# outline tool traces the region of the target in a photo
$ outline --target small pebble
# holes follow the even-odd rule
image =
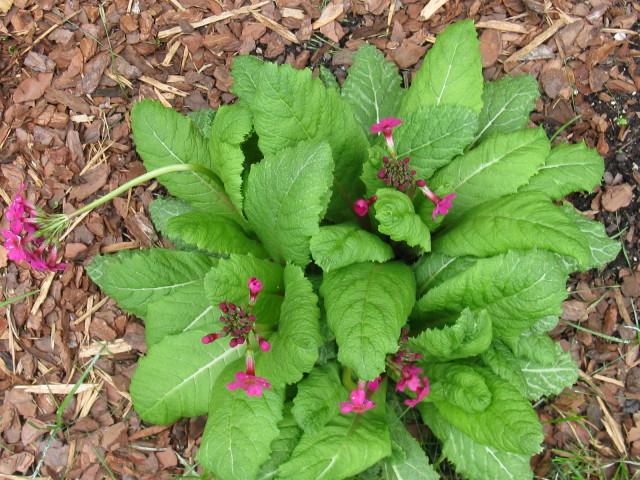
[[[619,162],[623,162],[627,160],[627,157],[625,153],[623,152],[619,152],[621,153],[616,154],[615,159]]]

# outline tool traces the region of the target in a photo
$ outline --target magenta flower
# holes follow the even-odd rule
[[[409,399],[404,401],[405,404],[411,407],[414,407],[426,397],[430,391],[430,387],[428,382],[428,378],[426,376],[422,378],[422,385],[414,392],[418,395],[416,399]]]
[[[251,304],[255,303],[256,300],[259,293],[263,287],[261,282],[255,277],[251,277],[248,282],[248,286],[250,291],[250,295],[249,302]]]
[[[342,414],[353,412],[360,414],[376,406],[376,404],[366,398],[365,385],[364,381],[360,381],[358,384],[358,389],[350,392],[350,402],[342,402],[338,404],[341,408],[341,412]]]
[[[359,199],[354,202],[353,210],[357,215],[363,217],[369,212],[370,206],[379,198],[375,195],[367,199]]]
[[[452,207],[452,201],[456,196],[455,192],[447,195],[443,198],[438,197],[435,193],[428,188],[423,180],[419,180],[415,183],[422,191],[435,205],[434,209],[432,213],[432,219],[434,222],[438,214],[445,216]]]
[[[387,118],[381,119],[379,123],[374,123],[370,128],[370,133],[375,134],[383,133],[385,137],[388,148],[393,151],[394,147],[394,143],[392,135],[392,130],[404,122],[402,120],[391,117]]]
[[[12,202],[7,209],[6,216],[9,221],[9,230],[0,231],[5,238],[4,246],[8,251],[8,258],[14,262],[27,261],[33,269],[45,271],[56,271],[66,269],[67,263],[56,263],[57,250],[54,244],[45,242],[45,239],[36,235],[39,230],[38,219],[38,213],[35,207],[22,196],[22,191],[26,189],[26,185],[22,184]]]
[[[271,346],[269,342],[264,338],[260,336],[257,336],[258,343],[260,348],[263,352],[266,352],[270,350]]]
[[[240,388],[246,391],[248,396],[261,396],[263,392],[263,389],[269,389],[271,385],[263,378],[248,374],[244,372],[236,372],[235,376],[236,380],[235,382],[230,382],[227,386],[228,389],[233,390]]]
[[[367,387],[371,392],[376,391],[379,387],[380,381],[382,380],[382,376],[380,376],[378,377],[372,381],[367,382]]]
[[[408,364],[402,365],[401,375],[402,379],[397,382],[396,387],[396,391],[404,391],[407,386],[410,390],[415,392],[421,387],[421,382],[418,376],[420,374],[424,371],[418,367],[414,365]]]

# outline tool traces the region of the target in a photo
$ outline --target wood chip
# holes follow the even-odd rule
[[[320,18],[312,24],[312,28],[316,30],[332,22],[338,18],[344,11],[344,5],[341,3],[330,2],[330,3],[326,5],[322,11]]]
[[[259,21],[261,24],[270,29],[282,37],[286,39],[295,44],[299,44],[297,37],[290,31],[276,22],[272,20],[253,10],[252,9],[251,13],[255,19]]]
[[[27,393],[40,394],[68,395],[75,388],[75,384],[48,384],[46,385],[24,385],[14,386],[13,388]],[[90,384],[81,384],[73,394],[77,394],[94,389],[99,386],[96,384]]]
[[[232,10],[216,15],[209,17],[197,22],[191,23],[191,27],[195,29],[204,26],[240,15],[252,12],[270,3],[270,0],[266,0],[257,4]],[[178,26],[158,32],[158,38],[165,38],[182,33],[182,28]]]
[[[286,8],[282,8],[281,13],[283,18],[292,18],[300,20],[304,20],[306,17],[305,12],[301,10],[292,8],[288,8],[284,7]]]
[[[44,302],[47,297],[50,288],[56,273],[57,272],[50,272],[42,283],[41,285],[40,292],[31,310],[31,315],[35,315]]]
[[[177,52],[177,51],[182,44],[181,42],[174,39],[173,43],[171,43],[164,60],[162,61],[161,65],[167,67],[171,66],[173,59]]]
[[[601,398],[597,396],[597,400],[604,415],[602,422],[605,427],[605,429],[609,435],[619,453],[625,456],[627,455],[627,450],[620,426],[614,419]]]
[[[101,356],[108,356],[120,353],[131,352],[132,346],[122,339],[118,339],[112,342],[95,342],[87,346],[81,348],[79,352],[79,358],[87,358],[92,357],[102,351]]]
[[[488,21],[483,21],[476,23],[476,28],[481,28],[492,29],[501,31],[519,33],[526,34],[530,33],[533,29],[533,27],[522,24],[518,24],[506,21],[490,20]]]
[[[431,0],[423,9],[420,14],[420,17],[424,20],[429,20],[436,12],[439,9],[449,1],[447,0]]]
[[[172,86],[163,83],[150,77],[146,76],[142,76],[138,79],[158,89],[159,90],[183,97],[189,96],[187,93]]]
[[[11,8],[13,4],[13,0],[0,0],[0,11],[4,12],[2,13],[7,13]]]
[[[539,46],[557,33],[559,29],[566,25],[568,21],[564,16],[556,21],[546,30],[537,36],[527,45],[515,53],[505,60],[505,63],[518,61],[531,52],[537,47]]]
[[[89,307],[87,312],[81,316],[71,323],[71,325],[75,325],[81,323],[87,318],[88,318],[96,312],[108,301],[109,297],[105,297],[99,302],[95,305]]]
[[[598,374],[595,374],[594,373],[593,378],[609,383],[613,384],[622,388],[626,387],[625,386],[624,382],[614,379]]]

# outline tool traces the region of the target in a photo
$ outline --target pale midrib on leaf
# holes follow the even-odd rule
[[[448,80],[452,70],[453,66],[453,62],[449,60],[448,64],[448,68],[447,73],[444,80],[440,94],[437,94],[433,88],[433,84],[431,81],[431,85],[433,93],[437,95],[437,106],[440,106],[441,100],[448,85]],[[450,58],[455,58],[458,49],[461,43],[457,43]]]
[[[215,195],[227,205],[235,212],[235,206],[232,205],[226,197],[227,196],[218,191],[197,172],[191,172],[199,181],[203,185],[210,190],[209,191]],[[145,119],[148,128],[152,133],[153,137],[156,139],[157,143],[161,145],[178,163],[183,164],[190,163],[184,161],[174,153],[172,149],[159,137],[156,131],[149,123],[147,119]]]
[[[522,145],[520,145],[516,148],[505,153],[494,159],[489,162],[481,164],[478,168],[469,175],[461,180],[451,191],[456,191],[463,185],[486,169],[492,166],[501,161],[508,156],[516,153],[520,150],[529,146],[536,141],[534,140]],[[462,164],[459,166],[462,168]]]
[[[429,147],[433,144],[441,140],[449,137],[468,126],[470,124],[466,123],[453,130],[449,131],[444,134],[421,145],[414,147],[410,149],[405,152],[397,154],[398,157],[408,156],[414,152],[421,149]],[[447,146],[446,148],[452,148]]]
[[[499,459],[495,454],[495,452],[489,447],[485,447],[487,451],[493,458],[498,465],[499,465],[500,469],[504,471],[506,475],[513,479],[515,478],[510,472],[508,468]],[[509,452],[504,452],[507,453]]]
[[[220,361],[225,360],[228,356],[235,355],[237,352],[232,347],[224,352],[220,355],[214,358],[212,361],[201,367],[198,370],[182,380],[179,384],[176,385],[166,392],[153,403],[147,410],[148,412],[160,404],[162,404],[164,400],[171,396],[175,391],[179,389],[188,382],[191,381],[199,375],[204,371],[208,369]]]
[[[313,138],[309,133],[302,123],[302,122],[298,116],[288,103],[285,100],[281,95],[279,91],[273,85],[270,80],[266,80],[271,88],[280,101],[284,104],[291,114],[291,116],[296,122],[302,130],[307,138],[308,139]]]
[[[116,290],[122,290],[139,292],[146,291],[159,291],[161,290],[177,288],[189,285],[203,280],[203,278],[199,278],[190,281],[181,283],[162,286],[154,287],[133,287],[129,286],[125,287],[114,286],[110,287]]]
[[[494,114],[492,118],[490,118],[485,127],[479,132],[475,138],[474,142],[478,140],[485,132],[487,130],[495,124],[500,125],[507,125],[513,123],[517,119],[512,119],[507,122],[497,123],[496,122],[499,116],[503,113],[507,111],[517,111],[517,108],[508,109],[508,107],[512,105],[518,97],[525,96],[526,93],[520,92],[512,97],[507,103],[502,106],[498,112]]]
[[[214,308],[213,306],[209,306],[200,314],[187,326],[182,330],[183,333],[189,330],[203,317],[210,311]]]

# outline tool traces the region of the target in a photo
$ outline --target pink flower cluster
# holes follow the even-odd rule
[[[255,277],[248,279],[249,297],[248,306],[242,305],[238,306],[230,302],[223,302],[218,305],[224,315],[219,318],[224,324],[223,331],[209,334],[202,338],[203,343],[208,344],[224,336],[232,336],[229,344],[232,348],[246,343],[247,347],[245,356],[246,360],[246,371],[234,374],[237,381],[228,383],[227,388],[233,390],[240,388],[245,390],[249,396],[262,396],[262,389],[268,389],[271,385],[264,378],[255,376],[255,363],[251,341],[257,342],[260,349],[264,352],[270,351],[271,346],[265,338],[255,333],[256,316],[250,313],[256,303],[257,298],[263,287],[261,282]]]
[[[432,214],[433,222],[439,214],[445,216],[452,207],[452,200],[456,197],[455,193],[448,194],[443,198],[438,197],[435,193],[428,188],[424,180],[412,180],[418,171],[409,168],[410,159],[407,157],[403,159],[397,159],[392,132],[394,128],[402,124],[402,120],[390,117],[382,119],[379,123],[374,124],[369,128],[372,134],[384,134],[391,159],[385,155],[382,159],[383,164],[377,175],[385,184],[407,194],[413,198],[415,187],[419,188],[435,205]],[[352,208],[357,215],[363,216],[368,213],[371,205],[377,200],[377,195],[367,199],[357,199]]]
[[[5,238],[4,246],[8,251],[8,258],[14,262],[27,261],[33,269],[45,271],[59,271],[67,267],[67,263],[56,263],[57,253],[56,246],[52,243],[47,243],[44,238],[37,236],[39,230],[38,219],[38,213],[34,205],[24,199],[22,192],[27,188],[23,183],[6,212],[6,216],[9,221],[9,230],[0,231]]]
[[[428,395],[430,388],[426,375],[421,378],[418,376],[423,373],[423,370],[415,365],[414,363],[421,358],[421,355],[410,351],[410,349],[401,347],[396,354],[392,356],[392,362],[398,366],[395,369],[400,376],[400,380],[396,383],[396,390],[404,392],[406,388],[415,393],[418,398],[405,400],[405,404],[413,408]],[[407,330],[403,328],[400,342],[401,344],[407,341]]]
[[[337,405],[341,407],[341,414],[350,413],[352,412],[360,414],[376,406],[376,404],[367,398],[367,390],[371,393],[378,389],[382,377],[379,377],[374,380],[366,383],[363,381],[358,381],[358,388],[350,393],[350,401],[346,402],[342,402]]]

